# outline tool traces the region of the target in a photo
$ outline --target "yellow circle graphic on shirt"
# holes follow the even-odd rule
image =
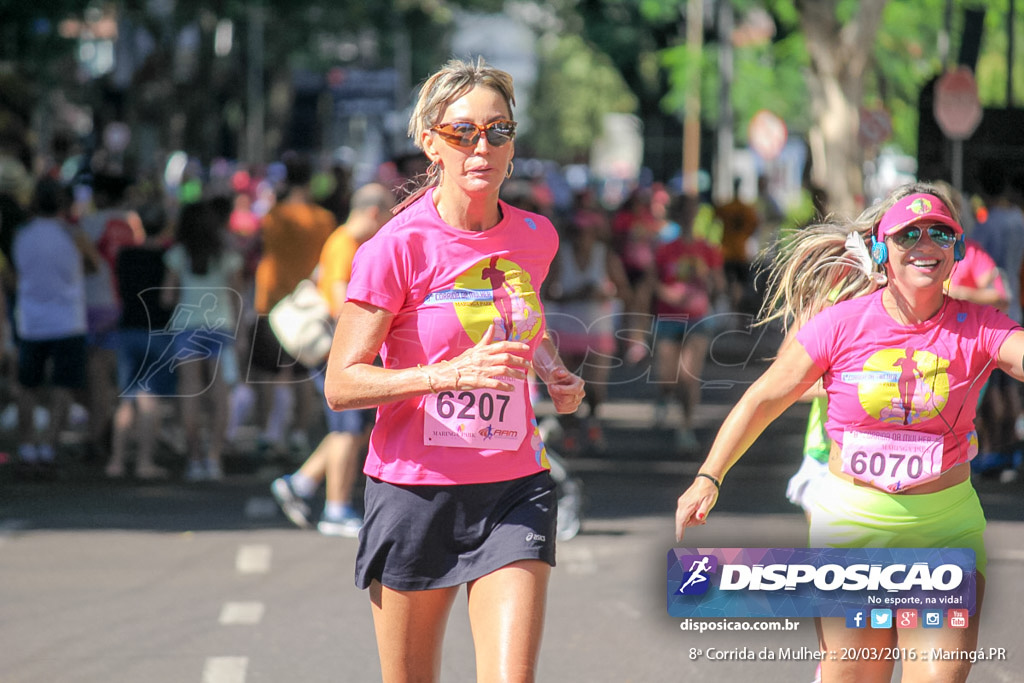
[[[540,333],[543,320],[538,296],[532,285],[530,274],[513,262],[494,255],[480,261],[456,278],[454,288],[458,290],[473,290],[481,294],[468,300],[459,300],[454,303],[454,309],[465,331],[474,343],[478,342],[492,323],[495,327],[494,341],[506,340],[528,342]]]
[[[949,361],[930,352],[908,348],[891,348],[877,351],[865,362],[863,375],[858,380],[858,395],[861,405],[868,414],[885,423],[899,425],[909,425],[919,423],[937,416],[948,400],[949,384],[947,372]]]

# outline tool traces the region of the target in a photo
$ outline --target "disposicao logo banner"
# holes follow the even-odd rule
[[[674,617],[845,617],[849,609],[896,608],[937,609],[967,609],[970,615],[975,614],[977,577],[974,550],[959,548],[930,549],[741,548],[676,548],[668,551],[667,584],[667,612]]]

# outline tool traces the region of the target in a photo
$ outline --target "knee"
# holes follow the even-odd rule
[[[969,660],[955,660],[953,661],[904,662],[903,683],[959,683],[966,681],[973,665]]]
[[[536,662],[529,662],[519,661],[515,662],[504,662],[488,671],[486,666],[478,668],[478,683],[533,683],[536,679]]]

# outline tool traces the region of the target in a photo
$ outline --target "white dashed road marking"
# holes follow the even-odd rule
[[[1009,549],[1003,549],[990,552],[989,557],[990,560],[1017,562],[1024,562],[1024,551]]]
[[[202,683],[245,683],[248,661],[248,657],[228,656],[207,658],[204,666]],[[242,574],[261,574],[269,571],[271,560],[271,546],[263,544],[240,545],[235,560],[235,570]],[[265,605],[261,602],[228,602],[223,605],[219,618],[220,625],[254,625],[260,623],[265,611]],[[246,516],[250,516],[250,509],[259,509],[259,503],[254,503],[252,498],[246,508]]]
[[[237,571],[244,574],[261,573],[265,573],[269,570],[271,557],[271,548],[267,545],[243,545],[239,549],[236,559],[236,567]]]
[[[219,619],[220,625],[251,625],[260,623],[262,619],[265,609],[264,603],[258,602],[228,602],[223,605]]]
[[[202,683],[245,683],[248,658],[244,657],[211,657],[206,660],[202,679]]]

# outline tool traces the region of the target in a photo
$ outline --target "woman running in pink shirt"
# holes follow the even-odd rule
[[[983,538],[986,521],[970,479],[970,462],[979,452],[974,420],[979,393],[988,375],[996,368],[1024,381],[1024,330],[997,309],[949,297],[944,285],[964,253],[963,232],[951,200],[939,188],[923,183],[900,187],[852,223],[828,223],[803,230],[774,270],[766,311],[800,326],[793,343],[786,344],[763,376],[752,385],[727,417],[693,484],[678,498],[675,535],[681,540],[687,527],[705,524],[726,474],[763,430],[820,378],[828,398],[827,431],[832,443],[826,476],[810,502],[810,547],[967,547],[976,554],[978,615],[982,601],[987,560]],[[847,629],[843,618],[820,618],[818,643],[823,651],[868,647],[931,648],[970,651],[977,648],[979,618],[976,614],[965,629]],[[893,659],[823,660],[822,681],[889,681],[894,668]],[[923,661],[902,661],[904,680],[964,681],[972,666],[968,660]],[[887,459],[884,469],[856,467],[854,453],[867,441]],[[849,299],[845,293],[872,283],[866,294]],[[847,241],[865,258],[849,258]]]
[[[423,84],[408,132],[431,161],[425,186],[397,207],[395,217],[358,250],[327,368],[325,395],[335,411],[376,406],[378,410],[364,469],[367,476],[364,526],[360,532],[356,584],[369,590],[384,681],[438,680],[446,621],[461,584],[466,584],[478,680],[533,680],[536,671],[550,571],[554,563],[557,502],[546,453],[529,399],[526,378],[532,364],[559,413],[575,412],[584,396],[584,382],[565,368],[546,333],[539,291],[557,249],[556,231],[548,219],[499,201],[500,186],[511,172],[516,124],[512,119],[513,87],[510,75],[479,62],[452,61]]]

